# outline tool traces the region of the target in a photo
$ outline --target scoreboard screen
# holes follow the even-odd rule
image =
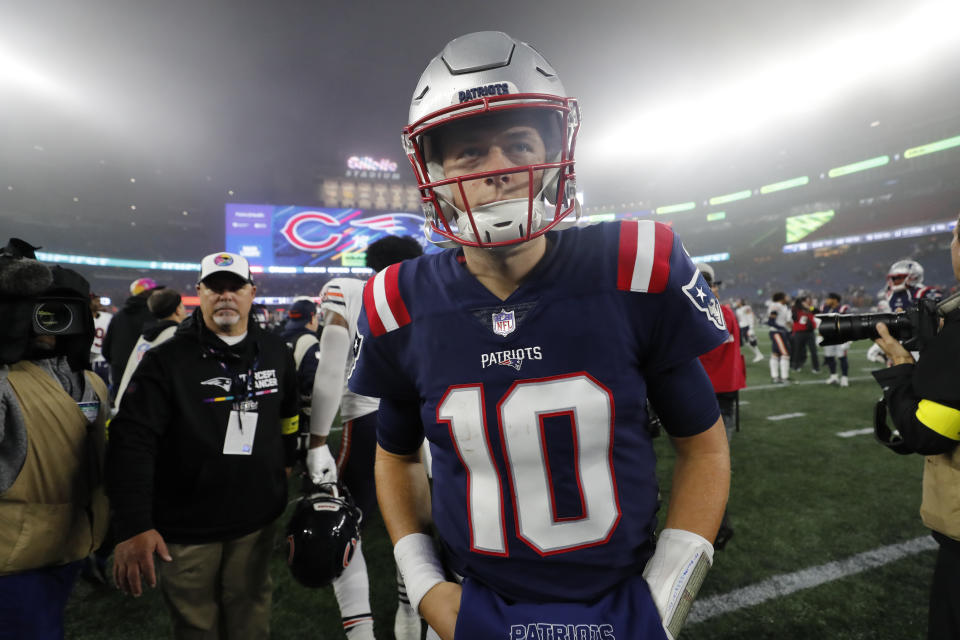
[[[369,273],[365,266],[365,251],[369,244],[388,235],[408,235],[420,242],[427,254],[441,250],[427,242],[423,234],[424,216],[405,212],[376,213],[354,208],[333,208],[227,203],[225,209],[225,228],[226,250],[245,256],[252,265],[274,273]]]

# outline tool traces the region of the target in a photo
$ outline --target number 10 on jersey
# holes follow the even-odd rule
[[[620,517],[617,489],[612,467],[614,405],[611,392],[586,372],[564,376],[517,381],[497,403],[497,430],[491,431],[486,423],[484,389],[481,384],[450,387],[438,405],[437,422],[446,422],[457,453],[467,473],[467,503],[472,551],[491,555],[508,556],[504,519],[505,499],[503,484],[509,485],[518,538],[542,556],[558,554],[604,543],[612,534]],[[555,492],[547,457],[549,433],[544,427],[543,418],[568,415],[573,431],[576,480],[583,512],[580,517],[558,519],[555,512]],[[498,436],[501,442],[508,479],[504,482],[493,458],[489,438]]]

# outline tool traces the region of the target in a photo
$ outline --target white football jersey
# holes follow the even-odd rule
[[[752,329],[755,322],[755,316],[751,306],[745,304],[740,306],[735,310],[739,326],[743,329]]]
[[[779,302],[771,302],[773,301],[767,303],[768,307],[768,315],[775,315],[774,321],[777,327],[783,330],[787,330],[789,321],[791,316],[790,311],[786,304]]]
[[[379,405],[379,399],[355,394],[347,388],[347,379],[354,366],[354,354],[352,346],[356,339],[358,321],[361,310],[364,281],[353,278],[334,278],[326,283],[321,291],[321,309],[325,324],[331,312],[339,314],[347,321],[350,347],[345,365],[346,372],[340,410],[342,421],[352,420],[376,411]]]
[[[102,311],[94,319],[95,334],[94,339],[91,345],[91,360],[99,359],[102,355],[102,346],[111,318],[112,320],[113,314]]]

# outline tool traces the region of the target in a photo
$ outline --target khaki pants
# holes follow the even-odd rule
[[[160,587],[171,614],[175,638],[179,640],[263,640],[269,637],[272,582],[269,572],[269,561],[272,550],[275,528],[275,523],[244,537],[226,542],[194,545],[167,544],[173,562],[156,561],[159,565]]]

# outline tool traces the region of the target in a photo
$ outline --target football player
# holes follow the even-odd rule
[[[675,638],[709,564],[729,489],[729,452],[713,389],[697,357],[724,342],[728,335],[719,304],[670,227],[651,221],[627,221],[576,227],[565,218],[578,218],[573,156],[580,111],[545,58],[530,46],[500,32],[478,32],[454,39],[428,65],[416,87],[403,140],[422,192],[428,237],[452,249],[389,267],[366,283],[351,391],[380,398],[376,475],[378,498],[411,602],[441,638],[464,640],[498,638]],[[646,430],[648,397],[678,450],[664,531],[656,538],[658,491],[653,446]],[[424,436],[429,440],[433,463],[432,497],[418,454]],[[463,581],[447,580],[429,528],[435,525],[448,568]]]
[[[902,259],[892,264],[888,272],[885,287],[882,292],[882,296],[877,305],[877,311],[885,313],[901,313],[916,306],[919,300],[927,298],[938,302],[943,296],[943,292],[937,287],[923,285],[924,271],[922,265],[913,259]],[[867,359],[873,362],[890,364],[878,344],[873,344],[867,352]],[[918,353],[914,352],[914,358],[918,357]]]
[[[942,298],[942,291],[935,287],[923,285],[924,271],[921,264],[911,259],[904,259],[893,263],[888,271],[884,296],[886,305],[890,312],[897,313],[903,312],[915,306],[920,299],[928,298],[935,300]]]
[[[790,352],[789,348],[790,338],[791,312],[787,305],[789,297],[783,292],[775,292],[768,304],[768,315],[767,322],[771,343],[771,354],[769,363],[772,382],[776,384],[789,382],[790,360]]]
[[[764,357],[759,348],[754,326],[756,321],[756,318],[751,305],[747,304],[745,300],[741,299],[734,304],[734,309],[740,329],[741,344],[747,343],[754,352],[753,363],[763,361]]]
[[[357,324],[362,304],[363,281],[353,278],[333,278],[324,285],[320,294],[324,326],[313,385],[310,420],[310,437],[306,461],[308,473],[315,484],[342,481],[369,522],[369,516],[377,507],[373,471],[376,445],[377,399],[356,394],[346,388],[346,378],[354,365],[354,355],[351,349],[357,334]],[[352,640],[370,639],[374,638],[369,593],[369,583],[361,545],[357,544],[352,560],[333,584],[346,636]],[[366,254],[366,265],[379,272],[390,265],[422,254],[421,244],[409,237],[388,236],[369,245]],[[421,635],[420,617],[410,605],[402,581],[398,575],[399,603],[393,632],[397,640],[419,640]],[[339,409],[343,430],[339,453],[335,463],[326,441]]]
[[[837,384],[841,387],[849,387],[849,380],[848,375],[849,367],[847,354],[851,343],[847,342],[837,345],[823,346],[824,361],[831,374],[825,384]],[[841,303],[842,298],[840,294],[831,292],[827,296],[820,309],[820,313],[827,313],[850,314],[850,306]],[[837,374],[837,360],[839,360],[840,368],[840,378]]]

